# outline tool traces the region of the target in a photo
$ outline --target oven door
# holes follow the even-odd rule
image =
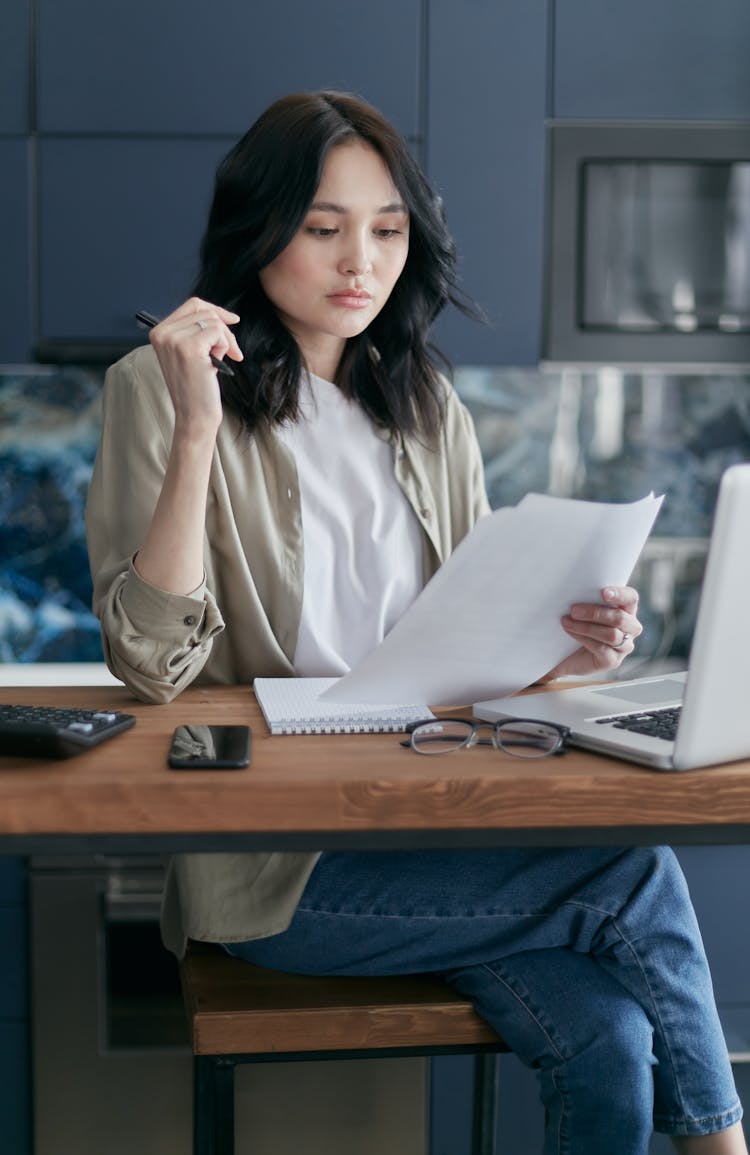
[[[544,356],[548,363],[613,365],[733,366],[746,369],[750,359],[750,133],[746,125],[560,122],[549,125],[550,170]]]
[[[127,1155],[189,1155],[191,1148],[191,1060],[175,959],[161,946],[158,921],[164,867],[158,858],[120,859],[93,857],[32,860],[30,875],[35,1155]]]

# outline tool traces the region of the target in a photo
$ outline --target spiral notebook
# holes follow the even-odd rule
[[[272,734],[311,734],[403,732],[410,722],[431,718],[435,716],[426,705],[385,706],[353,705],[319,701],[318,695],[337,681],[336,678],[291,678],[255,678],[253,685],[255,695]]]

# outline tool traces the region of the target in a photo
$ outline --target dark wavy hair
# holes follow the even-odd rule
[[[281,253],[302,225],[319,184],[326,157],[333,147],[356,136],[368,143],[382,158],[411,216],[407,262],[385,306],[363,333],[348,340],[335,382],[362,406],[381,428],[433,438],[441,426],[444,391],[438,365],[449,368],[446,358],[428,342],[428,328],[448,300],[472,314],[456,285],[456,247],[447,229],[440,200],[431,189],[403,139],[376,109],[354,95],[339,92],[293,93],[273,103],[224,158],[217,170],[213,201],[200,252],[201,268],[193,293],[237,313],[242,318],[234,329],[245,360],[234,364],[235,378],[219,377],[225,407],[236,414],[249,432],[262,423],[273,424],[297,417],[302,358],[297,344],[261,287],[258,273]]]

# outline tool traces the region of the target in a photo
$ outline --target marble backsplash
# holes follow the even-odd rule
[[[35,366],[0,370],[0,662],[100,662],[102,657],[98,623],[90,610],[91,588],[82,515],[99,433],[100,373],[74,368],[53,369]]]
[[[653,490],[667,495],[654,533],[674,537],[704,537],[709,535],[720,475],[729,464],[750,459],[750,377],[742,375],[706,376],[671,375],[662,372],[628,373],[613,368],[585,371],[569,369],[560,371],[457,369],[455,386],[473,413],[485,459],[487,486],[493,506],[515,502],[529,490],[598,501],[632,501]]]
[[[750,377],[742,375],[680,375],[658,372],[626,373],[615,369],[546,371],[462,367],[455,372],[456,387],[474,416],[485,462],[488,492],[494,507],[517,502],[528,490],[601,501],[635,500],[651,490],[665,494],[664,506],[634,578],[643,592],[644,637],[628,671],[647,662],[683,664],[688,650],[719,479],[726,466],[750,458]],[[91,588],[83,527],[83,508],[98,437],[101,370],[28,366],[0,369],[0,662],[100,662],[99,626],[90,611]]]

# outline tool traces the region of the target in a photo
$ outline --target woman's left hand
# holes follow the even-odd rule
[[[617,668],[634,649],[634,641],[643,631],[637,616],[639,598],[636,590],[630,587],[608,587],[602,590],[602,604],[574,604],[561,620],[562,627],[581,647],[547,674],[543,680],[572,675],[585,677],[594,673]]]

